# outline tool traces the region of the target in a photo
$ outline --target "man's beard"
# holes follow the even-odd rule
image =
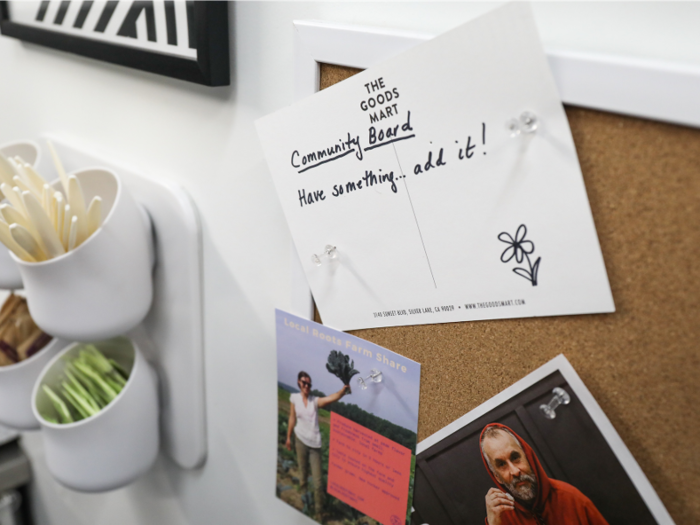
[[[537,493],[537,481],[535,476],[523,473],[520,476],[514,477],[511,483],[502,483],[514,497],[525,502],[529,502],[534,499]],[[531,483],[519,487],[515,485],[523,481],[527,481]]]

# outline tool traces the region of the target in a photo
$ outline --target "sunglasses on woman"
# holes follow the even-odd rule
[[[312,384],[310,381],[306,381],[302,380],[299,382],[304,386],[311,387],[311,383]]]

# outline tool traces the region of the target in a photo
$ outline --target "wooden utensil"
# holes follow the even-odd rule
[[[46,253],[41,248],[37,241],[27,229],[17,224],[12,224],[10,227],[10,232],[14,240],[33,258],[37,261],[43,261],[47,259]]]
[[[87,218],[84,196],[79,180],[74,176],[70,176],[68,180],[69,188],[68,195],[68,199],[73,215],[78,218],[76,222],[77,228],[76,246],[78,246],[87,239],[88,235]]]
[[[65,254],[65,250],[59,238],[49,217],[39,201],[31,192],[25,191],[22,195],[23,201],[28,213],[29,218],[34,225],[39,235],[40,245],[51,258]]]
[[[88,237],[92,235],[101,225],[102,204],[102,200],[99,196],[95,196],[92,200],[88,208],[87,213],[87,221]]]
[[[11,233],[9,225],[3,221],[0,221],[0,241],[19,258],[28,262],[36,262],[36,259],[20,245],[15,240]]]
[[[56,169],[59,175],[66,196],[69,196],[69,192],[68,177],[59,158],[51,141],[47,141],[52,158]]]

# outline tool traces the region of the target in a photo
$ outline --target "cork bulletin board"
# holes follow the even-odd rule
[[[419,440],[427,437],[490,398],[562,352],[578,372],[634,456],[678,525],[700,523],[700,501],[692,487],[700,475],[700,334],[700,130],[569,106],[566,110],[577,150],[617,310],[614,314],[500,320],[359,330],[349,332],[422,363]],[[327,88],[361,70],[321,63],[320,88]]]

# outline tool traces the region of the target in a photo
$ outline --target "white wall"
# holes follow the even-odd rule
[[[110,156],[140,167],[143,174],[174,179],[187,188],[199,207],[204,225],[206,359],[209,449],[207,466],[196,472],[181,472],[163,457],[152,472],[129,488],[103,495],[82,495],[60,487],[46,473],[39,434],[26,434],[23,441],[33,460],[35,475],[34,508],[39,525],[117,525],[142,523],[151,525],[311,523],[305,517],[275,499],[276,367],[274,340],[274,307],[288,307],[290,238],[254,131],[253,120],[292,102],[292,19],[313,19],[386,26],[436,33],[449,29],[491,7],[472,3],[238,3],[231,5],[233,85],[223,88],[203,87],[0,38],[0,143],[46,132],[101,149]],[[700,3],[581,3],[537,4],[534,9],[546,47],[602,52],[700,65]]]

